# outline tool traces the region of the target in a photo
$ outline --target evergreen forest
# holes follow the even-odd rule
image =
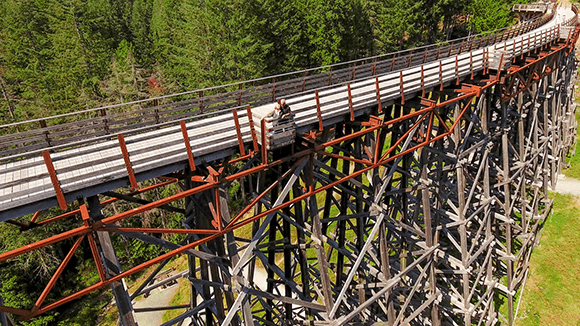
[[[59,114],[261,77],[402,50],[508,26],[517,20],[510,10],[515,0],[166,0],[0,0],[0,125],[8,123]],[[64,242],[0,264],[1,295],[6,305],[29,310],[74,242]],[[17,325],[98,325],[101,309],[112,299],[109,289],[91,294],[27,321],[17,321]],[[67,284],[57,283],[46,302],[68,295],[97,282],[99,278],[91,263],[91,249],[77,252],[62,276]],[[78,225],[78,220],[71,219],[21,232],[15,225],[0,223],[0,250],[4,252],[33,242]],[[113,237],[121,263],[132,266],[161,254],[161,250]],[[155,210],[129,222],[135,227],[176,227],[181,223],[178,215]],[[126,209],[119,204],[107,206],[105,214]],[[42,219],[61,213],[59,208],[41,214]],[[232,184],[232,206],[242,199],[235,197],[237,184]],[[166,195],[159,192],[142,199],[155,200]]]
[[[338,0],[332,1],[314,0],[32,0],[0,0],[0,124],[69,112],[160,95],[196,89],[356,59],[443,41],[450,36],[462,36],[503,27],[513,22],[514,18],[509,9],[515,0]],[[159,86],[155,93],[149,90],[148,81],[153,78]]]

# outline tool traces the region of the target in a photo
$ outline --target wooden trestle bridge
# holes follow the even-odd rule
[[[551,3],[536,16],[510,28],[446,43],[325,67],[202,90],[0,126],[0,221],[27,229],[66,219],[78,220],[78,227],[0,255],[0,263],[70,238],[75,242],[34,306],[26,310],[0,305],[1,322],[8,316],[29,319],[105,286],[113,288],[123,325],[135,325],[131,299],[161,285],[154,278],[172,256],[187,254],[190,271],[179,274],[191,282],[191,299],[185,313],[163,325],[432,325],[513,324],[517,305],[515,295],[526,276],[531,252],[552,203],[547,194],[574,143],[576,127],[574,116],[575,44],[578,38],[577,9]],[[67,285],[58,279],[80,246],[89,246],[101,280],[64,298],[46,298],[54,285]],[[113,233],[167,249],[165,254],[137,266],[120,269],[109,235]],[[184,216],[181,229],[132,228],[130,222],[151,209],[164,209]],[[228,211],[228,195],[232,181],[241,184],[252,201],[235,215]],[[155,265],[155,272],[129,296],[123,278]],[[151,203],[140,198],[138,194],[178,183],[181,190]],[[131,202],[136,208],[104,217],[100,208],[118,200]],[[281,98],[290,106],[291,114],[283,123],[267,115]],[[40,211],[56,206],[67,212],[55,217],[39,218]],[[160,233],[183,233],[183,242],[173,243],[159,238]],[[267,273],[267,279],[259,283],[257,273]],[[153,186],[141,187],[140,181],[151,180]],[[115,189],[131,186],[129,195]]]

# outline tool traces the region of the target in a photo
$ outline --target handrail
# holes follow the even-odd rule
[[[541,3],[533,3],[531,4],[516,4],[512,7],[512,11],[536,11],[538,10],[543,12],[547,11],[548,7],[548,4]]]

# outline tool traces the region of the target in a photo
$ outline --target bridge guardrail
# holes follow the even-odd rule
[[[512,8],[512,11],[537,11],[544,12],[548,10],[549,5],[547,4],[542,3],[542,4],[537,3],[534,3],[530,4],[514,4]]]
[[[178,124],[180,120],[192,121],[225,109],[240,108],[249,105],[255,106],[269,103],[292,94],[332,85],[337,85],[394,71],[453,56],[498,43],[528,32],[546,23],[552,18],[553,13],[545,17],[510,27],[441,44],[426,46],[410,50],[312,69],[199,90],[92,109],[56,116],[8,124],[0,126],[0,132],[7,134],[0,136],[0,161],[15,161],[26,157],[40,156],[41,150],[49,149],[54,152],[108,139],[112,139],[123,132],[126,136]],[[14,133],[9,131],[18,130]]]

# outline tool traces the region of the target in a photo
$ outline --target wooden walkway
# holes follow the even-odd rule
[[[179,119],[184,120],[195,164],[205,162],[235,153],[241,144],[232,110],[236,110],[241,139],[247,148],[253,142],[247,110],[244,105],[232,104],[216,111],[197,114],[193,120],[183,115],[140,132],[132,132],[126,129],[112,135],[97,135],[98,141],[71,147],[66,141],[50,147],[36,143],[29,152],[19,153],[18,146],[6,149],[5,163],[0,165],[0,221],[54,206],[58,203],[59,191],[63,194],[61,201],[71,202],[78,196],[89,196],[133,182],[181,169],[188,163],[188,155]],[[538,48],[560,38],[566,38],[571,31],[567,26],[574,14],[570,8],[560,8],[550,21],[530,31],[510,29],[512,34],[489,46],[480,47],[472,46],[478,39],[472,40],[467,52],[459,48],[459,52],[441,59],[441,51],[425,50],[424,55],[410,56],[406,67],[393,59],[380,61],[353,69],[351,81],[325,87],[317,84],[315,90],[305,86],[305,79],[294,81],[307,91],[283,95],[294,114],[298,131],[303,132],[316,128],[321,122],[325,127],[347,117],[361,115],[377,104],[377,98],[385,106],[403,98],[407,100],[442,85],[457,83],[486,69],[508,68],[511,58]],[[28,135],[39,141],[47,140],[46,134],[29,132],[25,135],[20,134],[1,136],[0,141],[9,145],[23,140]],[[44,152],[44,157],[38,154],[45,149],[50,149],[52,153]],[[321,113],[319,121],[317,102]],[[135,129],[143,127],[135,123]],[[386,66],[390,72],[383,73]],[[54,165],[54,174],[49,166]],[[270,103],[261,106],[274,106]]]

